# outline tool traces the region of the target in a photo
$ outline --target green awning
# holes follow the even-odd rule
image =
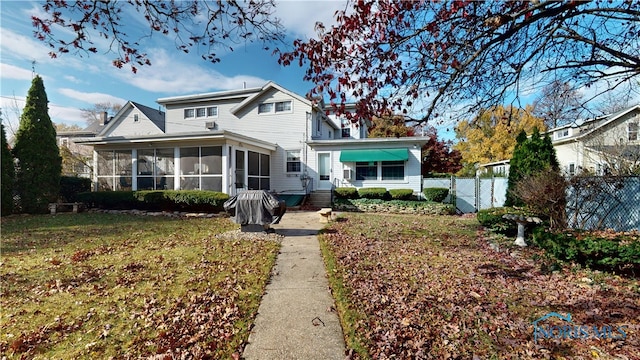
[[[360,162],[383,161],[404,161],[408,160],[408,148],[398,148],[396,149],[373,149],[351,150],[342,150],[340,154],[340,162]]]

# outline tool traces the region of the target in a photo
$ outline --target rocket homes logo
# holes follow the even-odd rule
[[[534,326],[534,340],[537,344],[538,339],[626,339],[627,334],[625,330],[629,327],[625,325],[621,326],[613,326],[609,325],[597,326],[576,325],[572,322],[570,312],[565,316],[555,312],[551,312],[532,322]],[[541,323],[546,320],[554,317],[566,322],[566,325],[545,325]]]

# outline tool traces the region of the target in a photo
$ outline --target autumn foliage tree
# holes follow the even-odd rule
[[[215,63],[220,61],[219,51],[233,50],[233,47],[244,42],[259,41],[266,45],[283,39],[284,35],[279,19],[273,16],[275,4],[273,0],[252,0],[248,2],[231,1],[139,1],[135,0],[119,1],[68,1],[48,0],[42,5],[43,15],[34,15],[31,20],[35,29],[35,37],[48,44],[51,49],[50,56],[54,58],[66,53],[72,53],[82,56],[92,53],[103,52],[114,52],[113,65],[120,68],[127,64],[135,74],[138,66],[152,65],[148,55],[142,51],[139,40],[158,34],[173,38],[178,50],[187,53],[195,48],[203,52],[202,58]],[[142,23],[137,32],[125,27],[131,25],[131,16]]]
[[[423,176],[431,176],[437,173],[456,174],[462,167],[461,163],[462,159],[461,153],[457,150],[453,149],[453,141],[446,141],[438,138],[436,129],[433,127],[429,127],[425,134],[425,135],[430,137],[429,141],[422,147],[422,167],[421,172]]]
[[[16,174],[16,185],[20,200],[22,211],[28,213],[37,213],[46,212],[48,203],[57,200],[59,192],[61,172],[61,159],[56,140],[56,132],[48,113],[48,99],[41,76],[36,76],[33,80],[26,99],[26,103],[22,113],[13,151],[18,163]]]
[[[404,117],[400,116],[387,116],[375,117],[372,120],[372,124],[368,131],[368,137],[372,138],[393,137],[399,138],[400,137],[415,136],[415,129],[406,125]]]
[[[516,145],[516,137],[522,131],[531,134],[534,128],[544,128],[543,120],[532,115],[530,106],[524,109],[510,107],[498,106],[482,112],[472,119],[459,122],[455,130],[458,141],[454,148],[459,151],[462,157],[462,163],[471,168],[476,164],[486,163],[510,159]]]
[[[353,1],[345,10],[336,14],[337,25],[329,27],[317,23],[317,38],[295,41],[293,50],[280,52],[280,63],[284,65],[299,64],[306,67],[305,79],[315,84],[309,95],[327,94],[339,113],[347,102],[357,99],[358,113],[345,116],[369,118],[389,110],[413,117],[419,121],[427,121],[458,108],[472,113],[504,103],[518,104],[521,93],[531,91],[533,84],[537,87],[557,81],[570,84],[574,90],[603,81],[605,91],[626,86],[636,86],[640,70],[640,1],[477,1],[467,0],[445,1]]]

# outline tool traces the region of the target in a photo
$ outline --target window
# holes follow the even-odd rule
[[[202,147],[180,148],[180,166],[181,180],[180,189],[192,190],[205,190],[222,191],[222,146],[214,146],[212,147]]]
[[[366,162],[356,162],[355,180],[380,180],[384,181],[395,180],[405,180],[405,161],[398,161]]]
[[[377,162],[356,162],[356,180],[377,180]]]
[[[98,151],[97,174],[98,187],[100,191],[117,190],[132,190],[132,154],[131,150],[117,150],[115,151]]]
[[[382,169],[382,180],[404,180],[404,161],[383,161],[381,165]]]
[[[350,138],[351,136],[351,131],[350,133],[351,127],[351,122],[347,119],[342,117],[341,122],[342,133],[341,136],[343,138]]]
[[[567,172],[569,176],[574,176],[576,173],[576,167],[575,163],[569,163],[568,165]]]
[[[638,136],[639,128],[639,124],[636,122],[632,122],[628,123],[628,140],[631,141],[636,141],[640,138]]]
[[[350,128],[344,128],[343,126],[342,131],[342,138],[350,138],[351,136],[350,132]]]
[[[258,113],[271,113],[273,108],[273,103],[263,103],[265,104],[260,104],[258,108]]]
[[[195,109],[185,109],[184,112],[184,117],[185,119],[190,118],[194,118],[195,116]]]
[[[217,117],[218,115],[218,108],[216,107],[208,107],[207,110],[207,116],[210,117]]]
[[[291,101],[285,101],[283,102],[276,102],[275,105],[275,111],[278,112],[287,112],[292,110],[292,105]]]
[[[206,108],[197,108],[196,111],[196,117],[205,117],[206,115]]]
[[[266,103],[260,104],[258,107],[258,113],[261,114],[284,112],[290,112],[292,109],[292,101],[282,101],[284,102]]]
[[[570,136],[569,135],[569,129],[561,129],[563,130],[556,131],[555,134],[555,138],[558,139],[566,137]]]
[[[139,116],[138,114],[134,114],[134,118],[133,120],[134,122],[138,122],[139,120]]]
[[[286,172],[289,173],[297,173],[301,172],[300,150],[289,150],[291,151],[286,151]]]

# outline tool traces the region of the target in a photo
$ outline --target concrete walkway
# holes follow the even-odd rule
[[[345,346],[342,330],[329,289],[323,262],[321,256],[317,235],[323,224],[319,223],[319,215],[314,212],[287,212],[279,224],[273,226],[277,233],[285,236],[282,243],[282,248],[277,258],[271,280],[259,308],[256,320],[243,354],[243,358],[264,360],[269,359],[345,359]]]

